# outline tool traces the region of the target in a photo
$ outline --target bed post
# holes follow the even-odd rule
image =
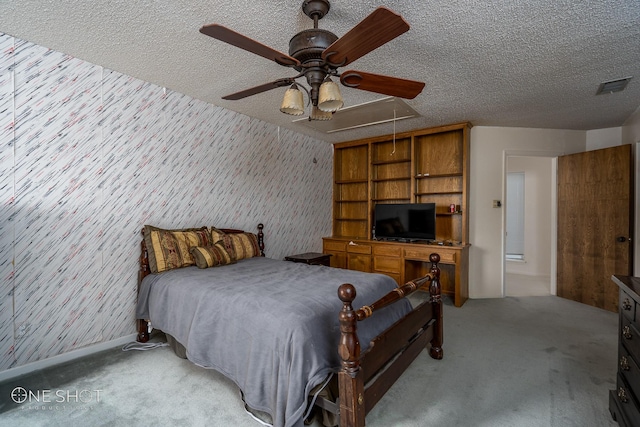
[[[435,279],[431,281],[429,289],[431,302],[433,309],[433,313],[436,323],[434,326],[434,334],[431,341],[430,356],[435,359],[439,360],[443,358],[443,351],[442,347],[443,341],[443,307],[441,297],[441,288],[439,280],[440,275],[440,271],[438,264],[440,257],[437,253],[430,254],[430,260],[432,264],[430,272],[434,275]]]
[[[145,241],[142,238],[141,245],[141,254],[139,260],[140,265],[138,279],[138,293],[139,293],[142,280],[150,273],[150,269],[149,265],[148,254]],[[137,331],[138,329],[137,341],[143,343],[148,341],[150,337],[148,329],[148,322],[143,319],[137,319]],[[144,228],[141,233],[144,235]]]
[[[137,326],[138,330],[137,341],[143,343],[145,343],[149,341],[150,335],[148,331],[148,323],[146,320],[142,319],[137,319]]]
[[[260,251],[260,256],[264,257],[265,256],[264,247],[265,249],[264,240],[264,235],[263,231],[264,225],[260,222],[257,227],[258,229],[257,240],[258,238],[258,244]]]
[[[357,333],[357,317],[352,305],[356,295],[355,287],[350,284],[342,284],[338,290],[338,295],[343,304],[339,317],[341,336],[339,346],[339,354],[342,360],[342,368],[338,375],[340,403],[340,427],[361,427],[365,425],[364,388],[363,372],[360,368],[360,345]]]

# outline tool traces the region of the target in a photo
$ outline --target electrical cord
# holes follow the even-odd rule
[[[157,348],[170,346],[167,342],[149,342],[145,343],[135,342],[130,342],[122,347],[122,351],[138,350],[141,351],[151,350]]]

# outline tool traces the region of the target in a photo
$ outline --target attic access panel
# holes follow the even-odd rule
[[[293,122],[310,127],[315,130],[326,133],[331,133],[384,123],[412,118],[421,116],[416,111],[404,102],[401,98],[391,97],[387,97],[381,99],[343,108],[334,113],[332,119],[327,121],[315,120],[309,120],[308,117],[294,120]]]

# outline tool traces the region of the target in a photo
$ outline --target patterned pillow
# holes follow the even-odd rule
[[[236,259],[240,260],[253,257],[261,256],[260,247],[259,249],[257,236],[253,233],[244,232],[242,233],[238,233],[228,234],[232,244]]]
[[[211,237],[213,242],[218,242],[223,239],[226,235],[227,234],[220,230],[215,227],[211,227],[210,229]]]
[[[235,251],[231,240],[230,235],[215,227],[211,227],[210,231],[211,237],[212,242],[217,242],[222,241],[226,250],[232,255],[232,257],[236,258]]]
[[[236,259],[225,248],[223,241],[221,240],[210,246],[195,246],[190,248],[190,251],[194,258],[198,268],[206,268],[231,264],[236,263]]]
[[[144,240],[146,245],[149,261],[149,266],[152,273],[158,273],[169,270],[189,266],[195,264],[195,260],[188,249],[193,246],[207,246],[212,244],[211,237],[207,227],[187,229],[171,230],[166,230],[148,225],[144,225]]]

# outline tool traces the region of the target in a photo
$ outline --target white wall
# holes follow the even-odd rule
[[[480,126],[471,128],[470,189],[470,265],[469,290],[471,298],[490,298],[503,296],[503,233],[503,209],[492,208],[492,200],[504,200],[504,180],[507,156],[541,156],[552,157],[585,151],[586,145],[586,135],[584,131],[543,129],[485,127]]]
[[[640,144],[640,106],[625,122],[622,128],[622,140],[624,144],[632,144],[635,151],[635,201],[634,242],[634,275],[638,277],[640,269],[640,223],[637,216],[640,212],[640,150],[638,150],[638,144]]]
[[[549,276],[551,267],[552,223],[552,193],[551,189],[552,159],[545,157],[532,157],[510,156],[507,160],[507,172],[523,172],[525,177],[524,194],[524,261],[506,261],[506,272],[536,276]]]
[[[616,127],[612,128],[590,130],[586,132],[586,150],[589,151],[616,146],[622,145],[622,127]]]
[[[622,140],[624,144],[634,144],[640,142],[640,107],[624,122],[622,129]]]

